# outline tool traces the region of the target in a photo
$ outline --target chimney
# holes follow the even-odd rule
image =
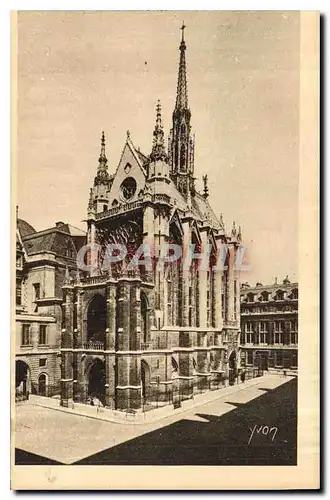
[[[277,277],[275,277],[275,285],[277,285]]]

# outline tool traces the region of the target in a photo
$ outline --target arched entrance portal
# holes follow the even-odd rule
[[[95,359],[91,366],[89,370],[88,377],[88,396],[97,398],[101,401],[104,406],[105,402],[105,363],[99,359]]]
[[[230,385],[234,385],[236,376],[237,376],[237,362],[236,351],[233,351],[230,356],[229,359],[229,383]]]
[[[147,362],[143,360],[141,360],[141,374],[142,392],[142,396],[144,404],[146,403],[148,398],[150,398],[150,368]]]
[[[43,373],[42,375],[41,373],[38,379],[38,394],[41,396],[47,396],[47,378],[46,374]]]
[[[31,391],[30,374],[29,366],[25,362],[21,360],[17,360],[15,364],[15,389],[16,389],[15,393],[16,397],[21,398],[26,398]]]
[[[104,342],[105,338],[106,322],[106,301],[104,297],[100,295],[96,295],[91,301],[88,307],[87,314],[87,340],[93,342]]]
[[[142,291],[141,294],[141,331],[143,340],[143,344],[148,342],[148,305],[147,300],[145,295]]]

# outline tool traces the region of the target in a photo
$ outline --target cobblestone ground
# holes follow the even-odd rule
[[[294,465],[296,461],[297,391],[297,379],[288,380],[278,375],[267,375],[259,379],[256,386],[243,388],[216,400],[187,410],[179,415],[174,414],[162,421],[144,425],[122,424],[99,421],[54,410],[23,404],[17,408],[16,427],[16,464],[48,464],[115,465]]]

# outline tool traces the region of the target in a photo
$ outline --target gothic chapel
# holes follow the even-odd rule
[[[241,232],[234,224],[230,234],[226,233],[222,219],[216,217],[208,201],[207,176],[203,177],[205,190],[201,194],[195,189],[194,164],[195,143],[191,128],[191,114],[188,101],[184,30],[183,25],[176,97],[167,148],[165,142],[160,103],[157,104],[152,148],[149,155],[145,155],[133,144],[129,131],[116,172],[109,173],[104,133],[101,140],[101,151],[87,210],[87,243],[99,245],[104,252],[108,243],[121,243],[131,250],[145,243],[156,249],[163,244],[175,243],[185,249],[192,243],[198,250],[210,244],[210,265],[205,269],[200,269],[200,260],[194,259],[189,269],[184,268],[182,259],[159,268],[154,264],[150,270],[143,266],[133,272],[128,270],[125,262],[115,263],[105,269],[95,266],[90,273],[77,272],[74,278],[67,275],[63,288],[63,317],[61,345],[61,405],[70,406],[73,401],[86,402],[90,396],[97,396],[104,406],[120,410],[134,409],[161,404],[180,404],[183,400],[192,398],[194,394],[225,386],[233,373],[239,371],[240,297],[239,272],[234,264],[241,240]],[[219,271],[212,268],[218,257],[220,242],[226,245],[225,267]],[[157,263],[157,252],[153,264]]]

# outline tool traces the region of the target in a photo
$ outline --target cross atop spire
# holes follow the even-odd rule
[[[186,25],[184,23],[183,21],[182,27],[179,29],[182,30],[182,40],[180,41],[184,42],[184,30],[186,27]]]
[[[161,106],[160,101],[158,99],[156,109],[156,121],[155,128],[153,134],[153,142],[152,151],[150,157],[152,161],[161,160],[166,160],[167,156],[165,151],[164,140],[164,134],[162,122],[161,111]]]
[[[178,78],[176,104],[175,109],[188,109],[187,85],[186,70],[185,52],[186,48],[186,44],[184,38],[184,29],[187,27],[183,24],[181,28],[182,32],[182,37],[180,45],[180,58]]]

